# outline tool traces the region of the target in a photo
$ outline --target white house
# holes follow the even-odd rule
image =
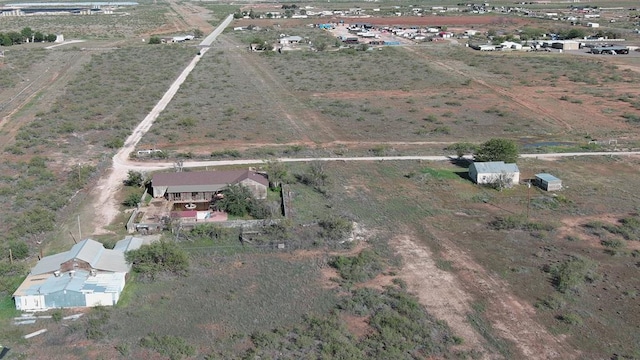
[[[588,22],[587,25],[587,27],[596,28],[600,27],[599,23]]]
[[[16,309],[24,311],[35,311],[62,308],[104,306],[112,306],[116,304],[124,288],[127,275],[132,266],[125,261],[125,252],[137,249],[148,242],[139,238],[127,237],[117,243],[114,249],[107,249],[100,243],[90,239],[86,239],[76,244],[68,251],[44,257],[31,269],[30,273],[13,295],[15,302]]]
[[[492,184],[499,180],[509,180],[511,185],[519,183],[520,173],[518,168],[515,163],[508,164],[501,161],[496,162],[475,162],[470,165],[469,170],[469,176],[476,184]]]
[[[500,44],[503,50],[504,49],[522,50],[522,44],[514,42],[506,41]]]
[[[302,37],[298,36],[284,36],[286,37],[281,37],[279,40],[279,44],[284,45],[296,44],[302,41]]]

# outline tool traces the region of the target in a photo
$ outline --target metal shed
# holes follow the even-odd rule
[[[562,189],[562,180],[550,174],[546,173],[535,174],[535,179],[536,185],[546,191],[554,191]]]

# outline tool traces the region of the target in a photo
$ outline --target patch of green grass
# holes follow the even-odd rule
[[[432,177],[438,179],[458,179],[460,178],[456,172],[452,170],[448,169],[439,169],[427,167],[420,169],[421,173],[426,174],[427,174]]]
[[[16,310],[15,303],[11,295],[5,295],[0,297],[0,320],[6,320],[20,315],[20,311]]]

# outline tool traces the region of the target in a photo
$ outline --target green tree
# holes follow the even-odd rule
[[[161,240],[148,245],[144,245],[136,250],[126,252],[125,257],[126,261],[132,265],[133,271],[148,279],[153,280],[159,274],[164,273],[183,276],[188,273],[189,265],[189,259],[187,253],[175,243]]]
[[[286,166],[282,162],[278,161],[267,161],[266,165],[266,169],[268,176],[269,182],[272,189],[279,188],[283,182],[287,183],[288,174]]]
[[[133,193],[131,194],[129,194],[122,203],[124,205],[128,207],[136,207],[140,200],[140,195]]]
[[[324,163],[320,161],[314,161],[309,164],[307,171],[303,174],[299,176],[300,181],[303,183],[317,188],[325,185],[328,181],[328,175],[326,172]]]
[[[513,163],[517,160],[519,153],[516,143],[512,140],[499,138],[495,138],[483,143],[476,152],[474,156],[474,160],[479,162],[496,161],[503,161],[506,163]]]
[[[11,43],[14,44],[21,44],[23,39],[22,34],[19,33],[15,31],[11,31],[7,33],[7,36],[11,39]]]
[[[141,187],[147,184],[147,180],[144,174],[140,172],[131,170],[129,170],[128,173],[128,177],[124,181],[125,186],[137,187]]]
[[[478,147],[474,144],[466,142],[462,142],[460,143],[455,143],[445,148],[445,150],[455,151],[457,156],[460,158],[467,154],[470,154],[476,151]]]
[[[25,39],[27,41],[31,41],[31,39],[34,34],[33,30],[29,27],[26,27],[21,30],[21,34],[24,40]]]
[[[161,40],[160,38],[156,36],[151,36],[153,37],[150,37],[148,44],[161,44]]]
[[[34,33],[34,42],[43,42],[45,39],[45,35],[41,32],[38,31]]]
[[[55,34],[48,34],[46,37],[46,41],[49,42],[55,42],[57,38],[57,35]]]
[[[11,39],[6,33],[2,33],[1,35],[0,33],[0,45],[5,46],[9,46],[13,45],[13,43]]]
[[[200,38],[204,36],[204,35],[203,31],[197,28],[196,28],[194,29],[193,30],[193,36],[196,38]]]
[[[317,51],[325,51],[327,48],[327,43],[321,41],[314,44],[316,45],[314,46]]]
[[[270,212],[264,201],[255,199],[249,188],[240,184],[236,184],[234,185],[230,185],[221,193],[225,196],[216,202],[217,207],[231,215],[243,217],[249,215],[255,218],[267,218],[270,216]]]

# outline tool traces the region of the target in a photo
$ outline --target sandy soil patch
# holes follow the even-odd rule
[[[430,251],[426,246],[418,245],[409,235],[399,235],[390,243],[403,259],[404,265],[400,272],[399,277],[406,282],[409,288],[418,298],[421,304],[425,305],[429,312],[439,319],[445,320],[456,335],[464,339],[463,349],[484,351],[483,359],[491,359],[496,357],[487,353],[482,338],[468,322],[466,317],[471,311],[470,305],[472,298],[465,290],[454,274],[438,269]]]
[[[564,337],[550,334],[545,328],[534,320],[535,310],[529,303],[513,295],[508,283],[496,275],[488,272],[481,266],[475,262],[469,254],[449,240],[445,234],[428,225],[427,230],[437,237],[439,243],[442,247],[442,255],[448,260],[453,262],[460,280],[463,285],[469,292],[481,294],[487,301],[486,315],[500,337],[512,341],[525,359],[571,359],[580,358],[580,352],[572,348],[564,342]]]

